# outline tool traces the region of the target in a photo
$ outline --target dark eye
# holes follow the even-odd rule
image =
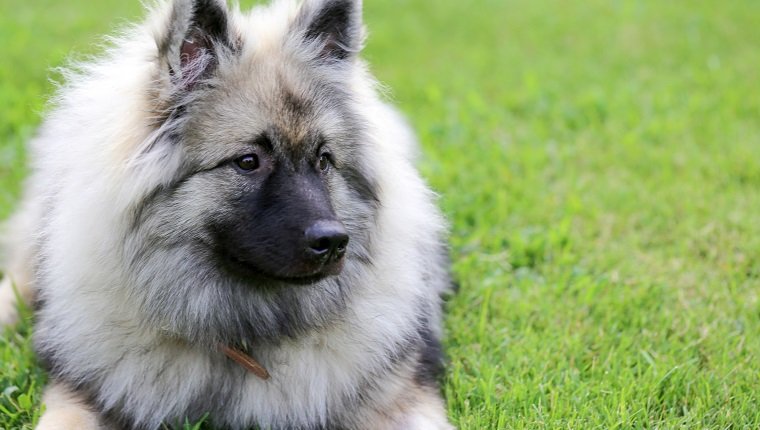
[[[320,171],[324,172],[328,172],[331,166],[331,157],[329,153],[322,153],[318,161],[318,167]]]
[[[258,155],[254,154],[248,154],[239,158],[234,161],[235,165],[241,170],[245,172],[250,172],[254,171],[260,167],[260,161]]]

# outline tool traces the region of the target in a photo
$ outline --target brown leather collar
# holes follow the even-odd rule
[[[240,350],[223,345],[219,345],[225,355],[242,366],[249,371],[263,380],[266,380],[270,378],[269,372],[251,356]]]

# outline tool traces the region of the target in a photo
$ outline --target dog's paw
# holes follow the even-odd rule
[[[40,419],[35,430],[99,430],[102,428],[98,420],[97,415],[84,406],[83,399],[59,384],[53,383],[44,391],[43,402],[47,409]]]
[[[445,417],[433,417],[420,414],[416,414],[409,417],[403,428],[417,430],[455,430],[455,427],[448,423]]]
[[[441,401],[432,397],[422,402],[413,410],[406,417],[403,428],[412,430],[455,430],[454,426],[450,424],[447,418],[446,413]]]
[[[76,410],[70,411],[60,411],[53,414],[44,415],[34,430],[98,430],[101,428],[95,418],[88,413]]]
[[[12,325],[16,323],[19,317],[18,312],[16,295],[10,277],[4,276],[0,282],[0,327]]]

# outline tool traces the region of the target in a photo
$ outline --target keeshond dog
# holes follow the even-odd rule
[[[28,152],[32,169],[19,210],[8,224],[0,318],[14,320],[14,296],[35,302],[35,350],[50,376],[38,429],[158,429],[200,420],[216,429],[450,429],[440,391],[442,296],[450,286],[444,221],[429,190],[413,166],[415,147],[413,135],[399,114],[385,103],[359,55],[364,35],[360,0],[279,0],[245,14],[219,0],[176,0],[151,7],[145,22],[112,39],[113,46],[99,59],[75,66],[69,73]]]

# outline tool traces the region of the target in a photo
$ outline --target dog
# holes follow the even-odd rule
[[[72,66],[28,151],[31,169],[20,206],[5,230],[4,282],[0,288],[0,316],[7,324],[15,320],[16,297],[32,302],[35,310],[34,345],[41,363],[50,374],[38,429],[159,429],[199,421],[218,429],[452,429],[440,391],[442,368],[442,297],[451,287],[445,220],[436,207],[435,197],[415,169],[416,140],[402,117],[383,98],[360,55],[364,34],[361,0],[279,0],[243,13],[220,0],[172,0],[148,7],[146,22],[124,30],[101,57]]]

